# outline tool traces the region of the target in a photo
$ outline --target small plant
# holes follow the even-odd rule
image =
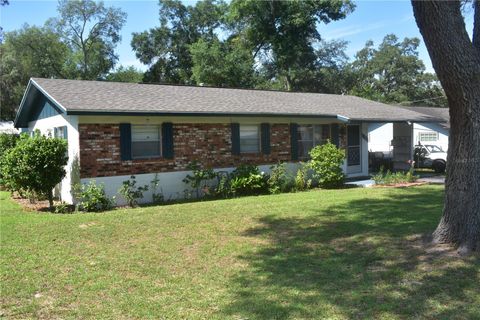
[[[191,162],[187,165],[187,169],[191,170],[193,175],[187,175],[183,180],[183,182],[189,185],[192,189],[196,191],[197,198],[200,198],[201,196],[208,195],[213,193],[210,186],[209,187],[208,182],[216,178],[217,176],[213,169],[209,168],[202,168],[199,162],[195,160]]]
[[[161,188],[159,192],[158,191],[160,180],[158,176],[158,173],[156,173],[154,178],[151,182],[150,187],[152,191],[152,203],[157,204],[163,203],[164,201],[164,196]]]
[[[309,189],[312,188],[312,179],[308,177],[308,171],[310,170],[310,166],[306,163],[301,162],[300,165],[299,169],[297,171],[294,181],[294,190],[297,191],[304,191]]]
[[[413,168],[406,172],[400,171],[393,173],[388,169],[385,173],[383,167],[381,167],[379,172],[372,177],[376,185],[392,185],[400,183],[405,183],[414,182],[419,178],[413,172]]]
[[[123,197],[127,202],[127,203],[130,207],[134,207],[138,205],[138,200],[144,197],[143,194],[146,191],[148,191],[148,187],[147,185],[141,186],[136,186],[137,182],[134,175],[132,175],[129,180],[124,181],[123,180],[122,185],[118,191]]]
[[[268,179],[268,189],[270,193],[274,194],[291,191],[293,184],[293,180],[292,176],[288,174],[287,166],[286,163],[279,163],[269,168],[271,169],[269,178]]]
[[[59,214],[72,213],[74,209],[74,206],[64,202],[62,202],[60,203],[55,205],[54,213]]]
[[[103,185],[97,185],[95,181],[91,180],[88,184],[83,184],[76,187],[77,197],[79,200],[78,209],[82,211],[91,212],[95,212],[108,210],[114,207],[114,198],[110,199],[105,193]]]
[[[230,187],[232,194],[236,196],[253,195],[264,194],[268,192],[268,181],[269,177],[262,172],[260,172],[257,166],[243,164],[238,167],[233,171],[231,176]]]
[[[228,172],[219,172],[217,175],[218,182],[215,191],[215,196],[223,198],[227,198],[231,196],[231,192],[230,179]]]
[[[336,188],[340,187],[344,184],[345,176],[342,169],[342,165],[344,161],[345,155],[344,151],[338,148],[328,141],[326,144],[314,147],[310,152],[311,159],[310,162],[310,166],[314,172],[314,176],[321,187],[328,188]]]

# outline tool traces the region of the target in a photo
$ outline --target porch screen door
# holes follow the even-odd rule
[[[352,173],[361,172],[361,150],[360,143],[361,145],[360,136],[360,125],[348,125],[347,128],[347,173]]]

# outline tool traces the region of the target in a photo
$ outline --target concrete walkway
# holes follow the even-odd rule
[[[418,179],[417,181],[420,182],[424,182],[434,184],[445,184],[445,176],[432,176],[430,177],[423,177]]]
[[[374,180],[370,179],[365,179],[367,180],[362,180],[346,182],[346,185],[354,185],[360,187],[371,187],[376,184],[375,183]]]

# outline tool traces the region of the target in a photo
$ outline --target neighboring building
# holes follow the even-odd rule
[[[166,199],[182,197],[186,186],[181,180],[188,174],[187,166],[193,159],[217,170],[231,170],[243,162],[258,165],[267,172],[270,166],[280,161],[294,163],[308,158],[308,151],[314,146],[329,140],[346,150],[345,173],[350,177],[368,175],[368,123],[375,122],[433,121],[434,117],[352,96],[255,90],[165,85],[121,83],[97,81],[42,79],[30,79],[14,123],[17,128],[39,129],[42,133],[67,139],[69,160],[67,167],[67,175],[60,187],[60,197],[67,202],[74,202],[70,189],[74,183],[86,183],[92,179],[104,184],[107,195],[114,195],[123,181],[135,174],[140,185],[147,184],[159,173],[160,185]]]
[[[20,132],[19,130],[14,127],[14,122],[12,121],[0,121],[0,133],[15,134],[19,134]]]
[[[432,144],[440,146],[443,150],[448,151],[448,139],[450,126],[449,121],[449,113],[448,108],[418,107],[400,107],[406,110],[418,112],[438,119],[439,121],[432,122],[412,123],[414,144],[420,143],[425,144]],[[387,156],[391,156],[393,151],[392,141],[393,139],[393,123],[377,122],[379,123],[370,123],[368,127],[368,148],[370,152],[382,152]]]

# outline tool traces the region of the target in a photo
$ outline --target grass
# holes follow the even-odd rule
[[[203,319],[476,319],[480,318],[480,262],[478,257],[460,258],[450,254],[440,254],[421,245],[420,234],[433,230],[439,219],[443,203],[443,186],[423,186],[400,189],[368,189],[320,190],[295,194],[287,194],[133,209],[123,209],[102,213],[63,215],[22,211],[5,193],[1,193],[1,314],[7,318],[63,318],[129,319],[136,318]]]

